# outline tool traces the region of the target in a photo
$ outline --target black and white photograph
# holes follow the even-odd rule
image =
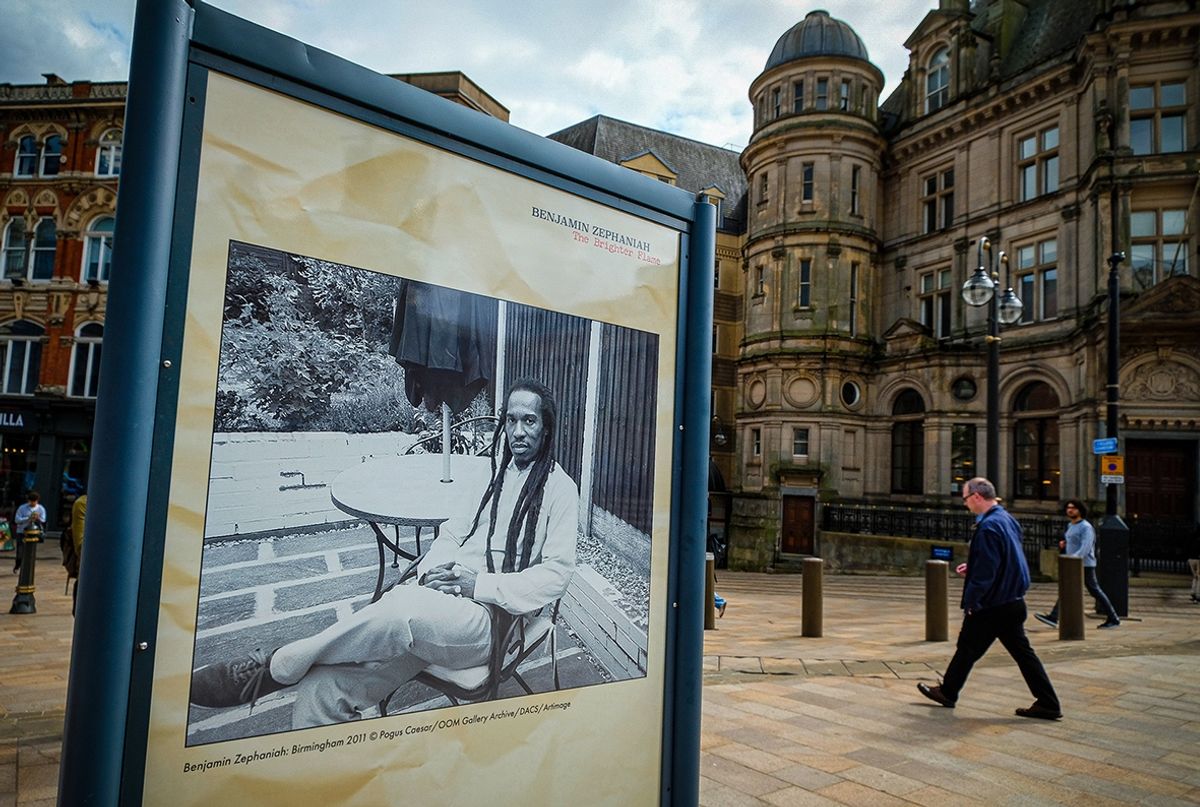
[[[239,242],[229,244],[186,740],[188,746],[643,678],[647,672],[654,511],[660,339],[656,334],[454,289],[452,276],[442,285]]]

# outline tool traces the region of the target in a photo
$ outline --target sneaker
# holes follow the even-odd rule
[[[1117,627],[1121,624],[1119,620],[1109,620],[1098,626],[1099,629],[1113,628]]]
[[[1052,709],[1042,705],[1035,701],[1029,708],[1016,708],[1015,715],[1023,717],[1050,720],[1060,720],[1063,716],[1061,710],[1057,709]]]
[[[921,694],[944,707],[953,709],[955,706],[955,701],[949,699],[942,691],[940,686],[930,686],[923,683],[918,683],[917,687]]]
[[[1048,614],[1038,613],[1033,614],[1037,620],[1051,627],[1056,628],[1058,627],[1058,623],[1057,619]]]
[[[210,707],[227,707],[253,703],[262,697],[288,686],[277,681],[270,675],[269,664],[274,651],[267,653],[255,648],[248,656],[234,661],[220,662],[198,668],[193,673],[190,702],[196,705]]]

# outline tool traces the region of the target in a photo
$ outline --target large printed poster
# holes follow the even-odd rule
[[[545,803],[650,804],[659,792],[680,234],[673,229],[214,72],[207,84],[145,779],[145,803],[232,804]]]

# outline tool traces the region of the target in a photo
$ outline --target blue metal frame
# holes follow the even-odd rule
[[[134,29],[129,92],[125,117],[125,154],[137,156],[123,164],[101,370],[104,382],[97,402],[89,484],[88,550],[82,561],[67,701],[58,798],[61,806],[116,804],[125,756],[125,738],[134,655],[152,656],[153,634],[135,634],[145,519],[165,503],[150,500],[149,487],[157,393],[161,376],[172,371],[162,366],[162,335],[178,167],[191,10],[182,0],[159,0],[139,3]]]
[[[712,268],[715,249],[715,209],[680,190],[464,108],[193,0],[140,0],[137,11],[126,122],[126,147],[115,237],[114,266],[93,449],[88,544],[103,550],[87,552],[81,581],[59,790],[60,805],[137,804],[142,800],[146,747],[178,387],[177,366],[181,352],[206,78],[216,70],[673,228],[681,234],[671,546],[668,582],[661,803],[694,804],[698,801],[705,532],[711,366]]]

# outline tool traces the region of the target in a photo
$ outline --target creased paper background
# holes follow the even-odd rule
[[[213,72],[208,83],[188,297],[147,758],[144,802],[149,805],[448,804],[656,804],[659,790],[666,584],[670,498],[679,239],[673,230]],[[649,669],[646,678],[528,697],[185,748],[188,688],[195,628],[228,241],[238,240],[657,333],[660,341]],[[528,705],[571,701],[567,710],[493,721],[186,774],[184,766],[381,730],[392,731]],[[657,265],[576,242],[569,228],[531,216],[534,206],[647,241]]]

